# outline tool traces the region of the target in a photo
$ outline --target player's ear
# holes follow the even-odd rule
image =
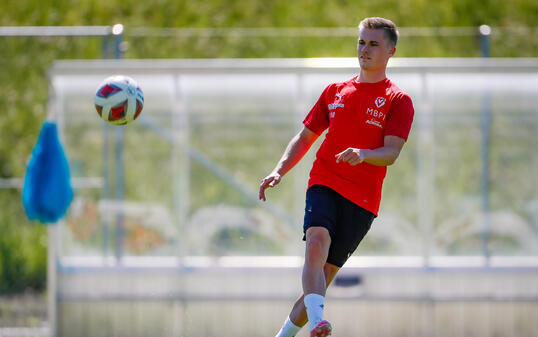
[[[389,46],[389,51],[388,49],[389,57],[395,56],[394,55],[396,51],[396,46]]]

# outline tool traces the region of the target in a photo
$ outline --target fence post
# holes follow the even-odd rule
[[[125,183],[124,160],[124,128],[120,126],[121,127],[114,127],[114,159],[115,163],[114,167],[115,175],[115,202],[117,203],[116,214],[116,245],[115,249],[116,263],[120,264],[124,253],[124,238],[125,234],[124,221],[124,207],[123,203],[125,198]],[[124,28],[122,24],[115,24],[112,29],[112,33],[114,36],[114,58],[118,60],[123,58],[123,46],[122,42],[123,38]]]
[[[482,254],[485,259],[485,263],[488,267],[490,260],[489,242],[490,232],[490,154],[491,132],[491,115],[490,96],[488,88],[482,88],[481,117],[481,133],[482,137],[481,146],[481,161],[482,165],[481,174],[481,198],[482,220],[482,232],[481,236],[482,248]],[[482,58],[490,58],[490,42],[491,28],[487,25],[481,25],[479,29]],[[483,85],[488,85],[484,81]]]

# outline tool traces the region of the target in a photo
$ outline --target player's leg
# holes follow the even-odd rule
[[[306,240],[305,259],[303,269],[302,277],[303,291],[305,295],[310,294],[317,294],[325,297],[326,287],[326,282],[324,272],[324,267],[327,261],[331,238],[328,230],[323,227],[310,227],[306,232]]]
[[[324,274],[324,266],[327,259],[329,249],[331,242],[331,235],[332,227],[335,223],[337,210],[332,190],[324,186],[316,185],[308,189],[306,195],[306,203],[303,233],[305,234],[303,238],[306,242],[305,253],[305,263],[303,267],[303,289],[304,291],[303,306],[308,307],[304,302],[314,299],[311,308],[316,309],[315,316],[319,318],[322,314],[322,308],[318,305],[322,303],[326,288],[326,278]],[[290,330],[299,330],[300,326],[295,325],[288,319],[285,325],[291,326]],[[279,336],[293,336],[293,333],[288,335],[276,335]],[[311,317],[310,322],[316,321]],[[308,291],[313,292],[309,295]]]
[[[333,190],[325,186],[315,185],[308,189],[306,197],[306,204],[304,226],[305,239],[306,243],[305,252],[305,260],[303,268],[302,281],[304,297],[303,301],[305,306],[308,318],[309,330],[312,332],[317,326],[323,322],[323,315],[326,287],[326,281],[324,273],[324,267],[326,263],[337,223],[339,210],[338,205],[338,194]]]
[[[277,333],[276,337],[292,337],[296,335],[300,330],[303,326],[307,324],[308,320],[304,303],[304,295],[301,295],[294,305],[286,321],[279,332]],[[324,267],[324,273],[326,282],[328,287],[340,269],[340,267],[333,265],[327,262]]]
[[[329,322],[323,320],[324,303],[327,284],[324,272],[324,267],[328,258],[331,241],[331,237],[327,228],[321,227],[310,227],[306,232],[306,248],[302,279],[303,283],[304,300],[303,300],[308,319],[310,336],[319,337],[330,335],[332,328]]]
[[[304,293],[295,303],[291,311],[289,316],[292,322],[296,325],[301,327],[305,325],[308,321],[308,319],[304,303]],[[337,273],[341,268],[330,263],[326,263],[324,267],[324,272],[326,284],[326,289],[335,277]]]

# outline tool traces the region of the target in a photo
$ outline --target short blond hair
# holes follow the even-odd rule
[[[375,29],[383,29],[387,38],[389,42],[392,46],[396,46],[398,40],[399,34],[397,27],[391,20],[379,17],[370,17],[362,20],[358,25],[359,33],[362,28]]]

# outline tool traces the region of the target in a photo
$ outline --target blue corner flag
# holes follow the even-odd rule
[[[42,127],[36,144],[33,149],[31,157],[26,169],[22,197],[23,204],[28,218],[31,220],[37,220],[43,223],[54,223],[64,216],[73,198],[73,192],[70,179],[69,165],[58,136],[57,127],[55,123],[45,122]]]

